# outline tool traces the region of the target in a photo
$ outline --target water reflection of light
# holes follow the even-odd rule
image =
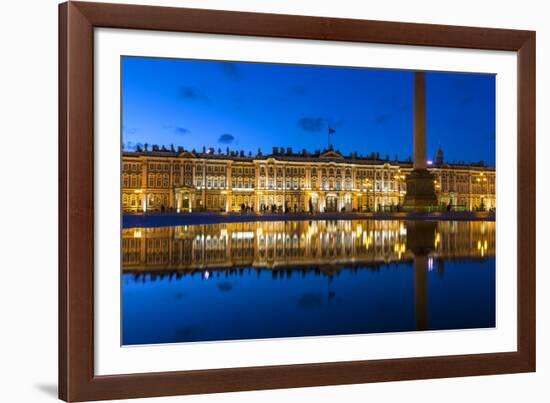
[[[394,246],[394,252],[398,255],[398,259],[401,260],[402,257],[405,252],[406,248],[405,243],[401,243],[397,242]]]
[[[434,257],[430,256],[428,258],[428,271],[432,271],[433,269],[433,258]]]
[[[169,227],[123,229],[123,269],[170,268],[200,270],[225,267],[262,266],[284,265],[294,267],[327,263],[343,265],[346,261],[361,262],[387,262],[411,259],[414,255],[414,248],[419,242],[431,251],[434,259],[495,256],[495,222],[438,222],[434,230],[423,233],[415,230],[416,226],[404,221],[379,221],[361,220],[344,222],[343,221],[319,221],[234,223]]]
[[[441,236],[439,232],[436,232],[434,243],[434,247],[437,249],[441,240]]]
[[[488,248],[488,243],[486,239],[484,241],[480,240],[477,241],[477,249],[482,257],[484,257],[486,252]]]
[[[209,271],[206,270],[204,273],[204,277],[206,280],[209,279],[210,275]]]
[[[254,237],[254,232],[252,231],[242,232],[244,231],[240,231],[236,232],[233,232],[231,236],[233,240],[234,239],[239,239],[237,240],[244,239],[253,239]]]

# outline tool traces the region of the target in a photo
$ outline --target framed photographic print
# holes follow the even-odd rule
[[[525,31],[125,5],[68,2],[60,5],[60,105],[59,398],[78,401],[524,372],[535,371],[535,32]]]

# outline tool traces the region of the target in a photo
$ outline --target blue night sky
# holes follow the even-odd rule
[[[124,57],[122,61],[122,132],[124,149],[132,149],[138,144],[174,145],[202,151],[203,146],[255,153],[260,147],[263,153],[271,153],[272,147],[292,147],[295,152],[305,148],[310,152],[326,148],[328,127],[335,129],[330,142],[345,155],[351,152],[367,155],[377,151],[383,159],[387,155],[404,160],[413,155],[413,72],[356,68],[184,60]],[[446,161],[483,162],[490,165],[495,164],[495,75],[443,73],[427,73],[427,120],[428,158],[434,159],[439,143],[443,149]]]

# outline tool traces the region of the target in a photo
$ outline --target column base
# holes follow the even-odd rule
[[[404,202],[403,209],[409,211],[429,211],[434,209],[438,204],[437,197],[435,193],[434,182],[434,176],[425,169],[419,169],[417,170],[413,170],[406,180],[407,187],[407,191]]]

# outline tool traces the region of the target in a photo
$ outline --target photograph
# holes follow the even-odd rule
[[[165,58],[121,55],[120,109],[121,166],[121,346],[392,333],[496,328],[496,75],[466,72],[396,70],[365,67]]]

